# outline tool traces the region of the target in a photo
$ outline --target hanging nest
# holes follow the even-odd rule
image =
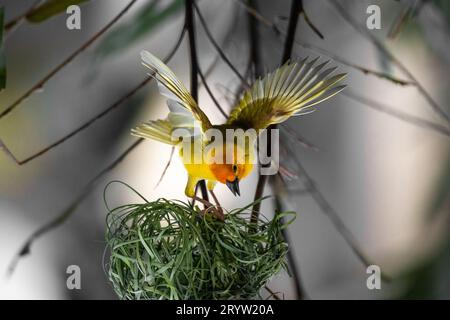
[[[286,268],[285,257],[288,249],[280,230],[288,225],[282,223],[282,217],[293,213],[277,213],[272,221],[260,220],[256,229],[248,221],[250,205],[245,208],[226,213],[224,220],[219,219],[213,214],[201,210],[183,202],[160,199],[156,201],[126,205],[110,210],[107,219],[107,231],[106,238],[110,256],[106,269],[115,291],[121,299],[247,299],[258,298],[261,288],[282,268]]]

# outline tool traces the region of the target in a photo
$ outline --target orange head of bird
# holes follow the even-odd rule
[[[212,159],[210,162],[209,167],[216,179],[218,181],[226,185],[234,195],[240,195],[239,182],[249,174],[253,167],[252,154],[248,147],[244,149],[240,148],[236,145],[229,148],[225,145],[222,147],[214,149],[210,153]],[[229,155],[227,157],[227,150]]]

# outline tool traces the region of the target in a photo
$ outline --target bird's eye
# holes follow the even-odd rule
[[[238,168],[237,169],[237,165],[233,165],[232,168],[233,172],[236,173]]]

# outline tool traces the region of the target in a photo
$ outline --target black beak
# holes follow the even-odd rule
[[[236,177],[234,181],[232,181],[226,180],[226,184],[227,186],[236,197],[236,195],[240,196],[239,183],[239,179]]]

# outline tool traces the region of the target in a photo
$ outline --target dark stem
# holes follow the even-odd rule
[[[188,32],[190,55],[190,60],[191,68],[190,72],[191,78],[191,94],[195,101],[198,102],[198,72],[199,68],[196,47],[195,29],[194,10],[194,0],[186,0],[185,5],[185,20],[186,28]],[[205,181],[201,179],[198,183],[204,200],[209,201],[208,194]]]
[[[303,0],[292,0],[288,29],[281,64],[286,63],[291,58],[299,16],[303,9]],[[284,239],[291,249],[288,252],[287,258],[294,280],[297,299],[304,299],[306,295],[304,292],[299,270],[291,244],[286,230],[283,230],[283,235]],[[255,201],[259,199],[263,196],[264,189],[268,179],[268,175],[260,175],[257,184],[255,195]],[[259,218],[261,202],[258,201],[253,208],[251,216],[251,223],[255,225],[255,229]],[[268,128],[267,142],[268,150],[268,154],[271,154],[271,129],[277,129],[276,124]],[[275,207],[278,212],[282,211],[282,202],[279,196],[279,192],[277,190],[275,197]]]
[[[291,3],[291,8],[287,34],[285,41],[285,43],[282,60],[282,64],[286,63],[291,57],[293,48],[298,20],[300,14],[303,10],[303,0],[293,0]]]
[[[417,127],[439,133],[447,137],[450,137],[450,129],[446,126],[412,115],[408,113],[403,112],[396,109],[391,106],[385,104],[359,95],[350,90],[346,90],[348,91],[342,92],[342,95],[372,109],[390,116]]]
[[[296,30],[298,22],[299,15],[303,9],[303,0],[292,0],[291,7],[289,22],[288,27],[288,31],[285,42],[281,64],[286,63],[291,57],[292,52],[294,43]],[[254,199],[255,201],[261,198],[263,194],[266,183],[269,177],[265,175],[260,175],[258,180]],[[257,223],[259,217],[261,202],[257,202],[253,208],[251,218],[251,223]],[[267,141],[268,150],[268,154],[271,154],[271,137],[270,130],[278,127],[274,125],[268,128]],[[254,17],[252,14],[252,18]]]
[[[256,24],[256,17],[248,12],[250,39],[250,52],[255,72],[255,78],[262,76],[263,69],[262,64],[260,57],[259,37],[258,28]],[[251,224],[257,226],[261,205],[261,201],[256,201],[262,198],[268,175],[260,175],[258,179],[254,198],[255,204],[253,207],[250,222],[251,220]],[[258,13],[258,8],[255,0],[249,0],[247,4],[250,9]],[[270,134],[268,134],[268,145],[270,149]]]
[[[281,300],[281,299],[276,292],[275,292],[267,286],[264,286],[264,288],[268,291],[271,296],[272,297],[276,300]]]
[[[199,75],[204,86],[208,94],[213,101],[220,113],[221,113],[227,120],[228,116],[227,114],[219,103],[215,96],[213,94],[206,80],[206,78],[204,74],[202,72],[200,68],[198,68],[198,75]]]
[[[237,69],[231,62],[220,47],[218,43],[217,43],[212,35],[200,10],[196,4],[194,4],[195,9],[198,15],[199,20],[202,25],[207,37],[218,53],[222,59],[245,85],[246,89],[250,88],[245,79],[239,72]]]
[[[253,64],[254,70],[254,78],[262,77],[263,73],[263,69],[260,51],[259,31],[257,21],[253,15],[248,15],[248,21],[250,44],[250,58]],[[248,0],[248,5],[258,11],[258,7],[255,0]]]

